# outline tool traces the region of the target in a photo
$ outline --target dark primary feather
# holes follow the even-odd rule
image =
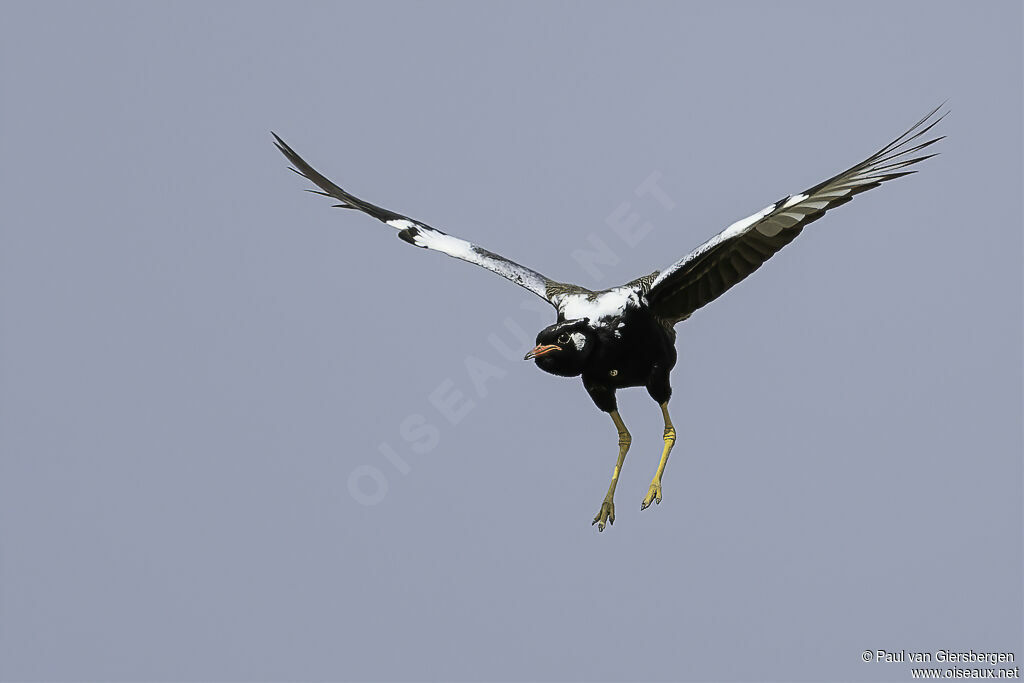
[[[343,202],[334,206],[338,208],[356,209],[385,222],[406,217],[364,201],[348,193],[317,171],[300,156],[278,136],[272,132],[277,147],[293,166],[290,170],[307,179],[322,189],[306,191],[335,199]]]
[[[653,313],[666,322],[673,323],[685,319],[750,274],[795,238],[805,226],[820,218],[826,211],[846,203],[855,195],[876,187],[884,182],[916,172],[900,170],[936,155],[910,156],[941,140],[944,135],[913,145],[947,114],[934,118],[941,105],[870,157],[841,173],[795,196],[787,196],[758,213],[729,227],[662,272],[646,296]]]

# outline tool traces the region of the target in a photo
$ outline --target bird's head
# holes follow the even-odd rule
[[[589,326],[587,318],[556,323],[542,330],[537,335],[535,348],[525,355],[525,360],[534,360],[539,368],[551,374],[568,377],[578,376],[582,373],[587,359],[593,351],[597,341],[593,331]]]

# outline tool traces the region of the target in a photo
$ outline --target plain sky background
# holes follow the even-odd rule
[[[0,31],[0,678],[7,680],[150,681],[420,680],[910,680],[909,665],[861,662],[864,649],[1022,651],[1021,3],[995,2],[743,3],[5,3]],[[658,508],[638,510],[662,449],[660,411],[642,389],[620,393],[620,410],[634,437],[617,493],[617,524],[600,536],[592,526],[616,458],[615,430],[576,381],[551,377],[518,359],[553,314],[538,315],[533,295],[475,267],[403,244],[388,227],[308,193],[270,142],[272,129],[345,188],[564,280],[607,287],[667,265],[727,225],[862,160],[947,97],[953,113],[940,124],[942,156],[828,214],[748,280],[680,326],[672,408],[679,436]],[[594,277],[571,254],[602,240],[618,260]],[[608,223],[631,213],[652,227],[637,245],[626,245]],[[634,192],[653,173],[674,207]],[[453,426],[436,407],[437,395],[469,411]]]

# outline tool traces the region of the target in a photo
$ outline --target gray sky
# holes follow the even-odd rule
[[[1019,2],[507,4],[6,3],[1,27],[0,194],[0,678],[8,680],[910,680],[910,665],[860,661],[864,649],[1017,651],[1022,641],[1021,8]],[[579,386],[518,360],[553,313],[538,314],[534,296],[480,269],[400,243],[389,228],[309,194],[270,142],[272,129],[345,188],[564,280],[607,287],[667,265],[727,225],[860,161],[948,97],[941,157],[829,214],[749,279],[680,326],[672,412],[679,435],[658,508],[638,510],[662,449],[660,411],[642,389],[620,393],[620,410],[634,437],[617,492],[617,524],[599,537],[592,526],[616,457],[615,429]],[[596,274],[572,254],[603,243],[612,255]],[[632,214],[651,227],[629,245],[612,226]],[[669,201],[635,190],[653,176]]]

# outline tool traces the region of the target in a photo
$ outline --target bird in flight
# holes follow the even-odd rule
[[[361,211],[397,230],[399,239],[419,247],[435,250],[490,270],[543,298],[557,310],[557,320],[537,334],[535,347],[524,356],[542,370],[562,377],[581,377],[585,389],[599,409],[609,414],[618,432],[618,454],[608,491],[593,522],[601,532],[615,521],[614,493],[632,438],[617,410],[616,390],[643,386],[660,407],[664,421],[663,453],[640,509],[662,501],[662,476],[677,436],[667,408],[671,396],[670,373],[677,361],[674,327],[756,270],[828,210],[850,201],[853,196],[893,179],[916,172],[907,168],[936,154],[916,155],[945,136],[920,141],[947,113],[936,116],[942,104],[901,135],[862,162],[807,190],[781,199],[730,226],[666,268],[609,289],[597,291],[557,281],[481,247],[441,231],[422,222],[369,203],[345,191],[317,171],[274,133],[277,147],[293,165],[291,169],[320,188],[312,191],[337,201],[336,207]]]

